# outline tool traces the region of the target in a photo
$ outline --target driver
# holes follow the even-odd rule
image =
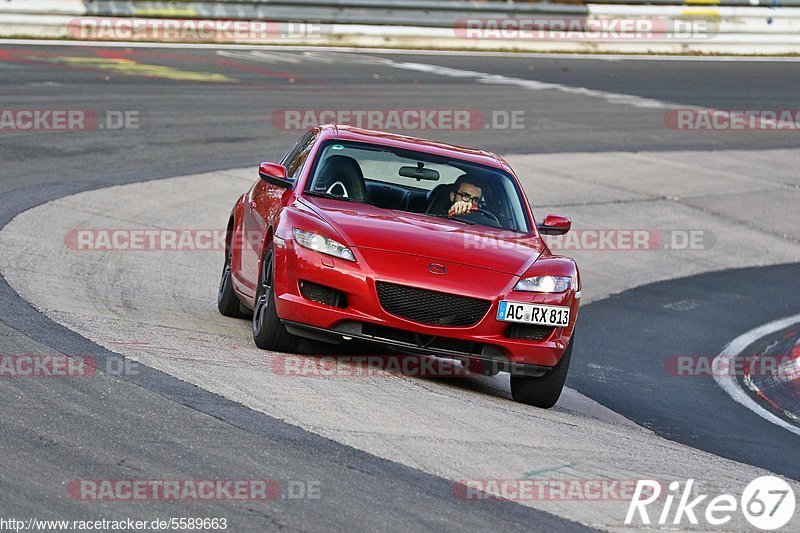
[[[469,213],[478,207],[482,198],[482,186],[481,181],[477,178],[468,174],[463,174],[457,178],[450,193],[450,199],[451,205],[449,209],[448,215],[452,216],[457,215],[463,215]]]

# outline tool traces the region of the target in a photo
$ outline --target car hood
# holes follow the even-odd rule
[[[374,206],[306,196],[303,201],[311,206],[318,215],[331,225],[349,247],[388,251],[423,257],[444,262],[451,262],[514,275],[523,275],[546,249],[539,237],[477,225],[470,226],[456,221],[407,212],[380,208]]]

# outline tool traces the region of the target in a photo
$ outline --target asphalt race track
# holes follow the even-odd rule
[[[759,326],[763,323],[795,314],[798,308],[797,295],[800,291],[797,264],[717,272],[639,287],[587,306],[580,334],[582,343],[593,358],[583,357],[573,371],[571,385],[605,405],[663,436],[740,461],[757,465],[795,479],[800,479],[800,468],[792,458],[797,456],[797,436],[747,411],[724,408],[731,400],[710,376],[685,377],[665,371],[671,356],[684,354],[709,357],[716,355],[720,348],[739,334]],[[676,306],[675,294],[691,295],[677,301],[684,305]],[[782,280],[778,283],[761,284],[763,279]],[[746,307],[748,312],[739,312],[740,305]],[[625,334],[632,329],[636,334]]]
[[[369,52],[20,45],[0,44],[0,109],[92,110],[98,117],[133,111],[136,127],[70,131],[0,131],[0,354],[90,355],[105,370],[123,354],[137,370],[119,375],[102,371],[88,379],[2,379],[0,509],[19,518],[227,517],[234,530],[464,529],[557,531],[590,528],[622,530],[627,501],[472,501],[459,497],[459,480],[566,476],[575,479],[695,479],[733,493],[766,470],[800,482],[798,434],[771,423],[735,401],[708,376],[681,377],[670,373],[671,356],[715,357],[734,338],[766,323],[800,313],[800,181],[797,131],[677,131],[666,126],[666,114],[681,108],[795,110],[800,69],[794,60],[670,60]],[[300,131],[281,127],[286,111],[307,110],[424,109],[479,111],[485,122],[472,130],[408,132],[506,154],[520,175],[538,216],[553,211],[573,217],[575,228],[650,228],[655,231],[702,230],[706,244],[694,250],[576,251],[586,284],[573,367],[562,403],[546,413],[512,403],[506,377],[445,380],[385,377],[362,380],[289,380],[268,371],[278,355],[259,353],[248,340],[248,323],[215,316],[214,291],[222,252],[96,254],[70,251],[64,240],[70,229],[108,227],[221,227],[234,199],[253,181],[258,162],[278,159]],[[322,498],[256,502],[94,502],[70,497],[68,485],[79,479],[268,479],[319,485]],[[525,126],[505,129],[496,117],[522,111]]]

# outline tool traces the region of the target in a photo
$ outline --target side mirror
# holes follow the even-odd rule
[[[291,189],[294,184],[293,180],[287,179],[287,168],[278,164],[267,162],[262,162],[259,167],[259,175],[261,179],[271,184],[284,188]]]
[[[537,228],[540,233],[546,235],[562,235],[568,232],[571,227],[571,220],[567,217],[557,215],[550,214],[546,215],[541,223],[537,224]]]

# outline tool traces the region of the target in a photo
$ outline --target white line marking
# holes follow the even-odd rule
[[[534,91],[549,90],[554,90],[572,95],[600,98],[610,103],[628,105],[640,108],[657,109],[667,109],[676,108],[685,109],[694,107],[670,103],[659,100],[625,94],[602,91],[579,87],[573,87],[556,83],[545,82],[459,69],[427,64],[404,62],[390,62],[387,66],[445,76],[460,78],[474,78],[478,83],[496,85],[510,85]]]
[[[303,60],[301,56],[295,53],[290,54],[271,51],[263,51],[259,50],[253,51],[237,51],[217,50],[216,54],[222,57],[227,57],[237,59],[242,59],[268,63],[272,64],[284,62],[294,64],[300,64]]]
[[[725,56],[713,55],[701,56],[658,55],[560,53],[510,52],[400,49],[396,48],[371,48],[307,45],[272,45],[193,43],[183,43],[82,41],[43,39],[13,39],[5,38],[0,40],[0,45],[78,46],[91,47],[170,48],[213,49],[305,51],[312,50],[327,50],[345,52],[411,55],[507,57],[619,61],[658,61],[757,62],[800,62],[800,57],[792,56],[741,56],[737,55]]]
[[[800,314],[768,323],[745,333],[731,341],[713,361],[712,366],[715,382],[736,401],[768,421],[800,436],[800,429],[776,416],[754,401],[738,384],[737,380],[727,372],[717,372],[716,369],[729,369],[731,361],[752,343],[765,336],[800,322]]]
[[[639,96],[564,85],[556,83],[510,77],[499,75],[427,64],[406,62],[397,62],[388,59],[385,66],[458,78],[473,78],[478,83],[496,85],[509,85],[535,91],[552,90],[575,96],[581,96],[601,99],[612,104],[627,105],[638,108],[647,109],[674,109],[703,111],[711,113],[721,111],[714,108],[704,108],[693,105],[678,104]],[[757,117],[761,127],[766,129],[777,127],[776,121]]]

